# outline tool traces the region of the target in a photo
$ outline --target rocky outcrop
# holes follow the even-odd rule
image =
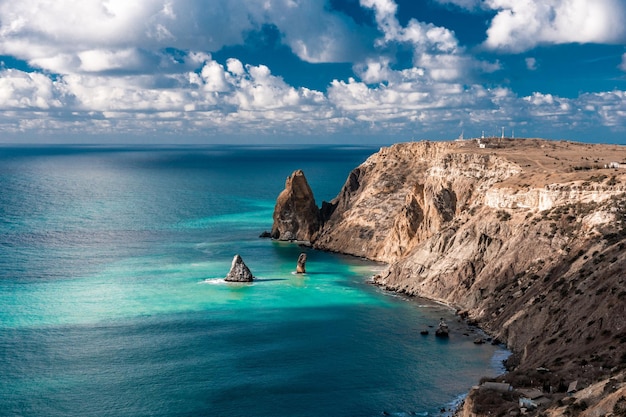
[[[232,282],[252,282],[254,279],[254,277],[249,269],[243,261],[241,257],[237,253],[234,257],[232,262],[230,271],[225,278],[225,281]]]
[[[511,385],[506,383],[486,382],[473,388],[455,413],[454,417],[471,417],[505,415],[537,415],[549,417],[574,416],[583,417],[612,416],[621,416],[626,415],[626,389],[625,374],[621,373],[610,378],[601,380],[592,384],[581,391],[567,393],[563,392],[549,393],[536,388],[530,389],[514,389]],[[499,386],[508,387],[508,390],[497,390]]]
[[[488,149],[479,149],[474,142],[409,143],[383,148],[350,173],[339,195],[322,207],[318,232],[309,233],[314,248],[346,253],[388,263],[387,269],[373,279],[376,283],[390,290],[437,300],[457,308],[499,340],[505,342],[514,353],[509,361],[511,378],[542,382],[549,388],[558,392],[566,381],[578,380],[583,386],[610,376],[626,367],[626,212],[626,170],[604,168],[610,161],[626,161],[626,148],[615,146],[529,140],[499,142]],[[479,396],[469,399],[473,410],[482,410]],[[535,369],[549,369],[548,376],[534,376]]]
[[[307,256],[304,252],[299,255],[297,262],[296,274],[302,274],[306,273],[306,266]]]
[[[313,193],[306,179],[302,170],[297,170],[288,177],[285,184],[285,188],[279,195],[277,199],[273,216],[274,221],[271,233],[272,238],[280,240],[287,240],[310,241],[314,240],[320,228],[321,222],[320,210],[317,207]]]
[[[561,401],[561,405],[554,405],[546,410],[545,414],[550,417],[554,417],[570,415],[578,415],[578,417],[615,416],[622,416],[626,415],[626,375],[623,373],[612,378],[599,381],[582,390],[572,394],[565,401]]]

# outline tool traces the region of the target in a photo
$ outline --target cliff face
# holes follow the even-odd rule
[[[474,142],[406,143],[384,148],[352,172],[338,197],[330,203],[332,207],[313,246],[319,249],[343,252],[389,263],[389,267],[375,278],[375,282],[391,290],[438,300],[457,307],[517,352],[523,369],[543,366],[574,373],[582,361],[594,361],[604,369],[625,365],[626,321],[626,170],[603,168],[614,160],[626,161],[626,150],[620,147],[592,146],[565,142],[529,141],[507,141],[490,149],[478,149]]]
[[[520,172],[517,165],[497,156],[487,154],[449,153],[449,143],[422,142],[410,144],[398,144],[388,148],[383,148],[350,174],[339,196],[331,202],[332,214],[326,218],[319,237],[315,242],[315,247],[324,250],[339,251],[380,261],[391,262],[408,254],[418,243],[427,239],[447,225],[461,213],[483,202],[484,192],[494,184]]]
[[[510,347],[516,353],[511,361],[516,373],[533,372],[538,367],[550,369],[550,384],[558,385],[576,379],[583,385],[626,369],[626,168],[606,168],[626,160],[626,151],[623,147],[534,140],[517,140],[494,143],[481,150],[474,141],[438,143],[427,142],[398,144],[381,150],[351,172],[339,195],[322,209],[320,230],[312,241],[315,248],[346,253],[389,263],[388,269],[374,278],[376,283],[391,290],[438,300],[454,306]]]
[[[378,228],[390,231],[382,250],[365,251],[364,256],[389,262],[389,266],[374,282],[389,289],[442,301],[458,308],[518,353],[521,369],[547,367],[578,376],[581,362],[595,362],[598,370],[626,366],[626,215],[625,172],[604,168],[600,162],[605,148],[589,149],[586,145],[560,144],[564,149],[550,149],[553,158],[568,161],[563,155],[577,155],[571,148],[585,147],[578,152],[597,161],[595,168],[578,169],[574,161],[549,169],[536,151],[538,147],[546,157],[545,144],[539,143],[522,152],[535,159],[535,166],[515,156],[515,148],[497,148],[489,156],[442,142],[437,152],[423,152],[430,144],[405,145],[418,152],[406,160],[404,151],[390,149],[383,157],[388,160],[396,154],[409,165],[397,171],[411,171],[417,168],[408,161],[414,159],[421,174],[407,174],[405,183],[397,190],[420,190],[422,198],[414,200],[423,216],[416,222],[419,233],[408,233],[401,227],[408,204],[396,211],[395,218]],[[626,149],[614,148],[605,157],[626,159]],[[367,207],[367,199],[377,197],[363,187],[359,202]],[[595,371],[587,370],[591,381]]]
[[[583,359],[605,369],[623,365],[626,337],[626,258],[624,254],[626,200],[617,198],[604,203],[570,204],[542,212],[533,213],[495,211],[488,207],[476,209],[473,216],[465,216],[416,246],[406,257],[390,265],[375,281],[389,289],[439,300],[467,311],[468,316],[520,354],[520,367],[528,369],[539,367],[576,371]]]

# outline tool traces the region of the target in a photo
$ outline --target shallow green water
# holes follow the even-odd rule
[[[0,409],[4,415],[73,416],[243,416],[373,416],[382,413],[433,413],[462,394],[482,376],[495,373],[502,350],[492,346],[475,346],[447,308],[387,294],[365,281],[382,266],[365,261],[258,238],[259,233],[270,228],[274,201],[288,175],[296,168],[303,168],[319,201],[336,196],[349,171],[374,150],[359,148],[90,148],[56,148],[4,148],[0,150],[0,356]],[[239,253],[258,279],[250,285],[223,282],[235,253]],[[453,334],[447,342],[418,334],[444,316],[452,323]],[[293,274],[299,252],[308,252],[307,275]]]

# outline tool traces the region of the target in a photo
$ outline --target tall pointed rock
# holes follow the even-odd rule
[[[313,242],[321,226],[320,211],[316,205],[313,193],[306,179],[302,170],[296,170],[287,178],[284,189],[277,198],[273,216],[273,225],[271,234],[272,238],[280,240],[295,240]]]
[[[231,268],[224,281],[235,282],[252,282],[254,279],[254,277],[249,269],[243,261],[239,254],[234,256],[231,266]]]
[[[297,266],[296,273],[301,274],[307,273],[306,272],[306,266],[307,256],[304,252],[299,255],[297,262]]]

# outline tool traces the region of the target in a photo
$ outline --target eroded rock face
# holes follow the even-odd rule
[[[471,206],[482,203],[483,192],[492,185],[520,172],[519,166],[500,157],[487,154],[455,153],[448,143],[421,142],[401,144],[382,149],[357,168],[351,172],[339,195],[323,210],[325,215],[323,228],[313,246],[319,249],[342,252],[375,260],[390,262],[403,257],[418,244],[449,225],[458,214]]]
[[[317,207],[313,193],[306,179],[302,170],[296,170],[286,179],[285,188],[280,194],[277,199],[273,216],[273,225],[271,234],[272,238],[280,240],[291,240],[306,241],[310,242],[314,240],[320,228],[321,222],[320,210]]]
[[[234,256],[231,266],[231,268],[224,281],[233,282],[252,282],[254,279],[254,277],[249,269],[243,261],[239,254]]]

